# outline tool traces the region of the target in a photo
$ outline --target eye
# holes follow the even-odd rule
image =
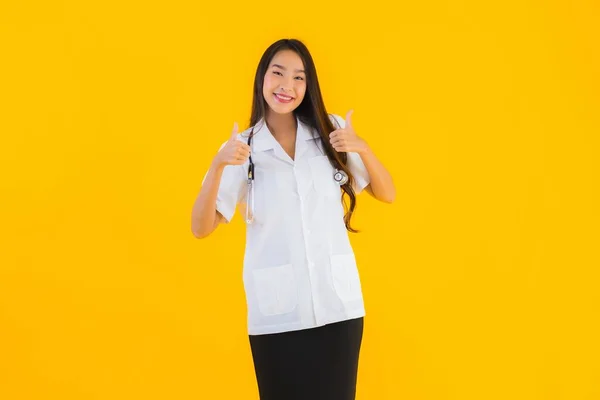
[[[279,71],[273,71],[273,73],[277,75],[277,74],[282,75]]]
[[[295,77],[298,78],[300,80],[304,80],[304,78],[300,76],[297,76],[299,77]]]

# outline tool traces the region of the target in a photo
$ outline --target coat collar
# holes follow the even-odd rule
[[[254,127],[254,136],[252,137],[251,152],[261,152],[274,149],[274,154],[279,158],[285,161],[293,164],[294,162],[287,154],[271,133],[264,119],[261,119]],[[312,129],[308,126],[300,121],[298,117],[296,117],[297,123],[297,131],[295,151],[295,158],[296,160],[300,158],[308,148],[308,141],[311,140],[318,139],[319,135]]]

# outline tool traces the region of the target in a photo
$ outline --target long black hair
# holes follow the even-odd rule
[[[345,172],[349,179],[342,187],[341,200],[345,208],[344,222],[347,230],[351,232],[359,232],[351,226],[351,219],[356,207],[356,195],[352,186],[354,179],[347,165],[347,154],[343,152],[337,152],[332,146],[329,140],[329,134],[336,129],[330,119],[325,107],[318,80],[316,68],[307,46],[297,39],[281,39],[272,44],[265,50],[259,62],[256,72],[254,82],[252,108],[250,122],[250,126],[254,127],[259,121],[265,117],[268,106],[263,94],[264,77],[274,56],[281,50],[292,50],[300,57],[304,65],[306,80],[306,91],[302,102],[294,111],[295,116],[303,123],[318,132],[322,145],[329,160],[334,167]],[[350,199],[350,205],[346,204],[345,195]]]

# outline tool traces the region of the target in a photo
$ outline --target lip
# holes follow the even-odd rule
[[[276,95],[287,97],[291,98],[290,99],[290,100],[294,100],[295,98],[291,96],[281,93],[273,93]]]

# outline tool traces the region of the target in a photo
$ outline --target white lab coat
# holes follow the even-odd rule
[[[246,227],[246,245],[243,266],[243,279],[247,305],[247,326],[249,335],[274,333],[318,327],[326,324],[365,316],[365,311],[359,274],[355,258],[343,220],[344,212],[339,184],[332,179],[335,171],[322,149],[318,135],[298,120],[295,159],[291,159],[272,135],[264,121],[257,123],[251,145],[251,154],[255,167],[254,196],[254,221]],[[248,162],[242,165],[225,167],[217,195],[217,209],[227,221],[231,220],[238,204],[242,210],[246,206]],[[370,182],[368,173],[358,153],[348,153],[348,165],[355,179],[354,191],[359,194]],[[345,127],[345,121],[338,115],[330,115],[335,125]],[[246,142],[250,129],[239,134],[237,139]]]

